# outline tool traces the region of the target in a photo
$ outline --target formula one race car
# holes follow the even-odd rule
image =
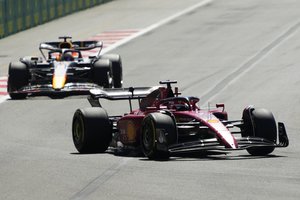
[[[103,45],[101,41],[78,41],[72,42],[69,36],[58,37],[64,40],[59,42],[45,42],[40,44],[39,48],[43,57],[27,57],[21,58],[19,62],[14,62],[10,63],[9,68],[8,84],[7,89],[9,94],[12,99],[21,99],[25,98],[29,95],[50,95],[48,96],[59,94],[83,94],[88,93],[90,89],[102,87],[109,88],[111,87],[118,88],[122,87],[122,64],[120,56],[115,54],[100,55],[101,50]],[[97,55],[85,57],[86,53],[90,54],[95,51]]]
[[[217,104],[215,109],[201,109],[197,104],[199,98],[191,96],[179,96],[178,88],[172,89],[171,85],[177,81],[161,81],[160,84],[166,84],[166,87],[139,87],[135,88],[92,90],[88,99],[92,107],[77,110],[73,117],[72,131],[73,141],[76,148],[80,153],[86,153],[105,152],[109,146],[113,148],[119,146],[136,148],[141,150],[149,159],[168,159],[173,153],[219,151],[223,152],[246,149],[252,155],[264,156],[270,154],[277,147],[287,147],[289,143],[284,124],[278,122],[278,133],[276,123],[272,113],[264,109],[249,106],[244,109],[241,120],[230,121],[224,108],[224,104]],[[130,106],[130,112],[120,116],[108,116],[107,112],[102,108],[99,99],[101,98],[112,100],[129,100]],[[139,102],[139,109],[133,110],[131,101],[136,98]],[[277,143],[277,136],[280,141]]]

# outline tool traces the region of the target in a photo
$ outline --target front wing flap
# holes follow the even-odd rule
[[[176,144],[169,146],[169,150],[171,153],[190,152],[208,150],[225,150],[225,147],[218,142],[217,139],[213,138],[213,139],[200,140],[191,142],[188,142]]]

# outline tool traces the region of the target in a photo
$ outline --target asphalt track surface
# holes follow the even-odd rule
[[[251,104],[271,110],[277,120],[285,122],[290,140],[290,147],[283,149],[276,149],[272,155],[267,157],[251,157],[244,150],[225,155],[214,155],[203,157],[196,155],[187,155],[183,157],[173,157],[167,162],[150,161],[140,156],[121,156],[110,153],[86,155],[77,154],[71,139],[71,119],[76,108],[89,106],[85,98],[52,99],[46,98],[34,98],[20,101],[6,100],[0,103],[0,199],[173,199],[300,199],[300,147],[299,143],[300,83],[299,69],[300,57],[300,2],[295,0],[244,0],[211,1],[208,5],[196,7],[183,15],[176,15],[187,8],[191,8],[200,1],[194,0],[148,0],[119,0],[69,16],[0,40],[0,70],[1,76],[6,75],[8,62],[22,56],[36,54],[38,44],[42,41],[56,39],[58,35],[67,34],[79,39],[84,39],[107,30],[134,29],[144,30],[154,25],[159,25],[111,51],[122,55],[124,66],[124,86],[146,86],[157,85],[159,80],[168,79],[176,79],[183,94],[199,96],[203,106],[220,102],[225,103],[230,119],[240,119],[243,107]],[[117,113],[129,108],[125,102],[118,105],[107,103],[110,113]],[[169,16],[178,16],[163,23]]]

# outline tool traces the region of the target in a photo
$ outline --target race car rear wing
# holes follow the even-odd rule
[[[55,52],[63,53],[63,49],[66,49],[72,51],[72,50],[77,51],[84,51],[91,50],[97,48],[99,48],[98,52],[96,57],[98,58],[100,55],[101,51],[103,47],[103,42],[101,41],[76,41],[71,43],[71,42],[66,41],[64,42],[45,42],[40,44],[39,49],[45,60],[46,59],[47,59],[43,51],[44,50],[48,51]]]
[[[90,40],[92,41],[75,41],[71,43],[74,49],[79,50],[90,50],[94,48],[99,48],[103,46],[103,43],[100,41]],[[43,42],[45,43],[41,43],[40,47],[43,44],[49,45],[53,48],[58,49],[62,48],[60,47],[63,42]]]
[[[130,111],[132,111],[132,107],[131,100],[135,99],[139,100],[139,104],[141,104],[140,100],[144,98],[151,93],[158,90],[160,86],[156,86],[152,87],[135,87],[123,88],[103,89],[94,89],[90,90],[90,95],[88,96],[88,100],[90,103],[92,107],[102,107],[99,100],[101,98],[111,100],[129,100],[130,107]]]

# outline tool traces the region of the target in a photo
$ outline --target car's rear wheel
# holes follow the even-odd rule
[[[243,112],[243,120],[244,124],[242,128],[242,137],[246,137],[250,136],[263,138],[268,140],[276,144],[277,136],[277,131],[276,122],[273,115],[270,111],[261,108],[247,107]],[[252,155],[258,156],[262,156],[267,155],[273,152],[275,148],[274,146],[263,146],[261,147],[251,147],[247,149],[248,153]]]
[[[80,153],[102,153],[106,151],[112,139],[112,135],[111,126],[108,116],[106,112],[103,108],[95,107],[90,107],[92,108],[78,109],[73,116],[72,131],[73,141],[76,148]]]
[[[121,88],[123,84],[123,80],[122,65],[122,61],[120,55],[116,54],[105,54],[100,57],[103,59],[107,59],[111,61],[112,65],[112,74],[113,84],[114,88]]]
[[[159,160],[168,160],[170,155],[169,150],[169,145],[173,144],[177,142],[177,130],[176,125],[174,119],[170,116],[166,114],[160,113],[151,113],[144,118],[142,125],[142,129],[141,140],[140,140],[143,153],[150,159]]]
[[[99,85],[104,87],[105,88],[109,88],[110,86],[110,79],[109,79],[111,72],[112,67],[111,62],[107,59],[100,59],[94,63],[93,68],[93,79],[94,83],[98,84]]]
[[[25,64],[21,62],[11,62],[9,66],[9,70],[8,83],[7,90],[11,99],[23,99],[27,97],[27,93],[14,93],[23,87],[29,84],[29,71],[26,65],[27,64]]]

